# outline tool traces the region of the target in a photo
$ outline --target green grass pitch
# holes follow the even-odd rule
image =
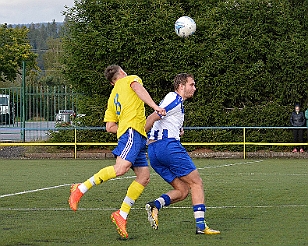
[[[105,166],[113,164],[113,160],[2,160],[0,162],[0,245],[155,245],[276,245],[308,245],[308,191],[307,187],[308,169],[308,160],[276,159],[253,160],[213,159],[198,159],[194,160],[204,181],[208,209],[206,214],[209,225],[215,229],[221,230],[221,234],[212,236],[202,235],[195,235],[194,222],[190,197],[183,201],[161,211],[159,219],[159,228],[156,232],[149,226],[144,208],[145,203],[155,198],[169,190],[169,186],[151,170],[151,181],[129,215],[128,225],[129,239],[124,241],[120,239],[110,219],[110,214],[119,207],[125,195],[127,187],[133,179],[134,173],[131,171],[120,179],[112,180],[99,186],[95,187],[84,196],[80,203],[80,210],[76,212],[70,211],[67,202],[70,183],[83,181]]]

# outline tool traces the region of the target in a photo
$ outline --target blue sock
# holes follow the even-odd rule
[[[204,230],[206,226],[205,219],[205,214],[206,208],[204,204],[198,204],[193,206],[194,215],[196,223],[196,227],[197,227],[202,230]]]
[[[171,203],[171,199],[168,195],[164,194],[162,195],[157,199],[154,202],[157,209],[159,210],[163,207],[165,206],[169,206]]]

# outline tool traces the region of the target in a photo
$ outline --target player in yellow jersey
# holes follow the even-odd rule
[[[146,158],[146,140],[145,125],[146,121],[144,103],[148,104],[152,108],[161,115],[165,115],[165,110],[156,105],[149,94],[143,86],[142,81],[139,77],[134,75],[128,76],[119,65],[111,65],[106,68],[105,73],[105,77],[114,87],[109,98],[104,120],[106,123],[106,131],[117,134],[118,142],[118,146],[112,151],[116,158],[116,162],[114,166],[109,166],[102,169],[83,183],[79,184],[73,184],[71,188],[71,194],[69,198],[69,204],[72,210],[76,211],[81,197],[93,186],[98,185],[111,179],[124,174],[132,168],[136,175],[136,179],[131,184],[128,188],[126,196],[123,201],[121,208],[117,211],[111,214],[111,218],[117,228],[118,233],[124,238],[128,238],[128,234],[126,229],[127,217],[132,206],[141,194],[148,183],[150,178],[150,174],[148,164]]]

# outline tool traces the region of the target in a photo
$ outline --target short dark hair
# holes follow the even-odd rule
[[[113,82],[116,80],[119,70],[120,72],[121,67],[118,65],[112,65],[108,66],[105,70],[104,75],[107,80],[112,83]]]
[[[179,73],[181,74],[177,74],[174,79],[174,89],[176,90],[178,89],[180,84],[185,85],[187,83],[187,79],[190,78],[194,79],[194,76],[192,74],[184,73]]]

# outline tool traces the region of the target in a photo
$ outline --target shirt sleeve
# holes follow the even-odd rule
[[[166,116],[159,115],[161,119],[162,119],[167,116],[169,116],[173,114],[171,110],[177,106],[178,105],[182,103],[182,101],[181,97],[176,94],[171,92],[172,93],[168,93],[162,101],[161,101],[159,106],[165,109],[166,111]]]
[[[159,106],[163,108],[167,107],[173,100],[175,98],[171,95],[173,94],[168,93],[165,97],[160,103]]]
[[[130,85],[134,82],[136,82],[142,85],[143,85],[143,83],[141,79],[141,78],[136,75],[132,75],[134,76],[129,76],[132,78],[127,81],[129,84]]]
[[[181,97],[176,94],[170,93],[166,95],[166,96],[163,100],[160,105],[160,107],[165,108],[165,109],[167,113],[177,106],[178,105],[182,103],[182,101]]]
[[[114,100],[111,96],[108,100],[108,104],[106,112],[105,110],[104,122],[118,122],[117,116],[116,115],[115,108],[113,100]]]

